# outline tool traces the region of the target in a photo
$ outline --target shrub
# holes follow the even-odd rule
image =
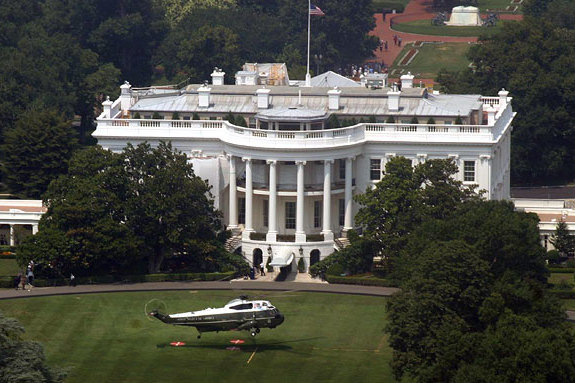
[[[172,116],[172,120],[179,120],[180,118],[179,114],[177,111],[173,113]]]
[[[163,119],[163,118],[158,112],[154,112],[152,116],[152,119]]]
[[[427,120],[427,124],[436,124],[436,123],[433,117],[431,117]]]
[[[344,277],[340,276],[327,275],[325,279],[328,283],[341,284],[361,285],[368,286],[394,287],[396,287],[396,285],[390,281],[385,279],[373,278]]]
[[[395,118],[393,116],[389,116],[386,120],[385,122],[388,123],[395,123]]]
[[[456,118],[454,124],[459,125],[463,124],[463,122],[460,116],[456,116],[458,117]]]
[[[568,268],[575,268],[575,259],[569,259],[568,261],[567,259],[566,266]]]
[[[557,264],[560,260],[561,256],[559,252],[559,251],[555,250],[549,250],[546,254],[546,258],[549,262],[551,264]]]
[[[268,272],[273,272],[274,270],[272,266],[270,265],[271,261],[271,257],[268,257],[266,264],[266,268]]]
[[[298,261],[298,270],[300,273],[304,273],[306,268],[305,265],[305,263],[303,257],[300,257]]]
[[[192,116],[192,120],[200,120],[199,114],[196,112],[194,112]]]
[[[139,112],[137,112],[133,115],[133,119],[141,119],[141,116]]]
[[[413,117],[410,121],[411,124],[419,124],[419,119],[418,121],[417,117]]]
[[[342,275],[344,272],[344,266],[339,263],[332,263],[327,269],[325,274],[327,275],[338,276]]]

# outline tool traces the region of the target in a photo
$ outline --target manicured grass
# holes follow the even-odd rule
[[[280,294],[270,293],[267,298],[287,317],[285,323],[273,330],[265,329],[253,340],[246,331],[236,332],[205,333],[199,341],[195,329],[169,326],[157,321],[150,321],[144,314],[144,304],[155,297],[167,303],[169,313],[221,306],[244,291],[181,291],[176,292],[149,292],[59,296],[0,301],[0,308],[6,316],[17,317],[26,328],[26,337],[43,343],[50,364],[69,369],[68,383],[81,382],[240,382],[263,381],[296,382],[393,382],[389,363],[392,356],[384,335],[386,298],[377,297],[293,292]],[[246,340],[240,351],[227,351],[230,341],[237,338]],[[187,346],[175,348],[168,344],[173,341],[185,341]],[[256,296],[261,292],[247,293]]]
[[[374,12],[379,13],[384,9],[391,10],[395,9],[397,13],[402,13],[405,7],[411,0],[372,0],[372,5]]]
[[[431,20],[419,20],[398,24],[394,24],[393,29],[402,32],[419,34],[424,35],[449,36],[468,37],[474,37],[482,35],[487,35],[494,34],[500,31],[504,22],[499,21],[495,27],[469,27],[447,26],[435,26],[431,25]]]
[[[20,272],[22,272],[18,266],[17,261],[14,259],[0,259],[0,277],[7,276],[11,277],[15,276]]]
[[[556,285],[562,282],[571,285],[572,287],[575,286],[575,280],[573,274],[569,273],[551,273],[548,279],[548,282],[553,284]]]
[[[391,69],[392,73],[394,69],[404,69],[404,73],[410,72],[417,75],[417,78],[435,78],[438,72],[443,68],[450,71],[461,71],[468,67],[469,62],[466,57],[466,53],[471,45],[467,43],[426,43],[419,47],[415,47],[419,52],[407,66],[400,66],[399,63],[409,50],[413,48],[413,44],[408,44],[397,57]]]
[[[481,0],[478,5],[481,13],[489,12],[487,10],[494,11],[496,10],[505,11],[506,7],[512,5],[510,0]],[[521,8],[521,4],[512,4],[518,6],[518,12],[515,13],[520,13]]]

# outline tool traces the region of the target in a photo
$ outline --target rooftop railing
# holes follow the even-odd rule
[[[496,140],[498,137],[511,122],[514,114],[509,103],[503,110],[498,111],[494,125],[417,124],[387,123],[362,123],[345,128],[305,131],[282,131],[247,128],[233,125],[226,121],[200,120],[163,120],[141,119],[98,119],[98,128],[94,135],[96,138],[122,136],[149,138],[190,138],[197,137],[217,139],[234,144],[269,147],[292,147],[300,144],[307,148],[346,145],[362,141],[383,141],[387,140],[402,141],[472,141],[476,142]]]

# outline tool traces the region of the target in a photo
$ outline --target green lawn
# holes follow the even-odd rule
[[[575,281],[574,277],[572,273],[551,273],[548,279],[548,282],[557,285],[563,283],[563,284],[567,284],[573,286],[575,286]]]
[[[480,0],[478,6],[479,8],[481,13],[484,13],[488,11],[486,10],[492,10],[490,11],[496,10],[505,11],[507,6],[511,6],[511,1],[509,0]],[[521,5],[519,4],[513,4],[518,6],[518,12],[515,13],[521,13]]]
[[[372,0],[372,5],[374,12],[379,13],[384,9],[391,10],[395,9],[399,13],[403,12],[406,5],[412,0]]]
[[[443,68],[452,71],[458,71],[463,70],[468,66],[469,62],[466,57],[466,53],[470,46],[468,43],[426,43],[416,48],[420,51],[414,58],[408,66],[399,66],[399,63],[410,49],[413,48],[413,44],[408,44],[397,57],[391,69],[391,73],[395,69],[403,69],[406,74],[408,70],[418,78],[435,78],[438,72]]]
[[[17,261],[14,259],[0,259],[0,277],[7,277],[7,276],[11,277],[15,276],[20,272],[22,272],[18,266]]]
[[[18,318],[26,328],[26,337],[43,342],[49,363],[69,369],[70,373],[67,382],[246,382],[259,381],[292,382],[393,382],[390,366],[391,353],[383,333],[386,299],[379,297],[293,292],[280,294],[270,293],[267,298],[285,314],[287,320],[275,330],[265,329],[253,340],[247,332],[205,333],[199,341],[195,329],[169,326],[157,321],[150,321],[144,314],[144,304],[155,297],[167,303],[169,313],[220,306],[244,292],[236,291],[182,291],[178,292],[153,292],[121,293],[31,298],[0,301],[0,308],[5,315]],[[236,338],[247,340],[241,351],[228,351],[229,341]],[[183,341],[188,344],[184,347],[175,348],[168,344],[173,341]]]
[[[502,28],[503,22],[499,21],[495,27],[469,27],[447,26],[435,26],[431,25],[431,20],[419,20],[398,24],[394,24],[393,29],[402,32],[426,35],[449,36],[469,37],[473,37],[485,34],[487,35],[499,32]],[[509,23],[513,21],[505,21]]]

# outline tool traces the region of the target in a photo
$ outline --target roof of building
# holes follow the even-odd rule
[[[338,74],[332,71],[328,71],[317,76],[311,77],[311,87],[327,87],[331,88],[336,87],[342,88],[347,87],[361,87],[361,85],[354,81],[348,78]]]
[[[478,110],[482,104],[480,95],[431,95],[423,88],[405,88],[401,91],[399,111],[389,111],[387,93],[391,88],[373,89],[368,89],[364,87],[349,87],[341,89],[340,100],[340,109],[336,111],[328,111],[328,104],[327,87],[307,87],[274,86],[269,88],[270,109],[287,108],[300,106],[307,109],[346,115],[368,116],[375,115],[420,116],[448,117],[467,116],[474,110]],[[263,111],[257,107],[256,89],[261,89],[262,85],[211,85],[210,106],[206,108],[198,106],[198,94],[197,89],[202,85],[189,85],[184,89],[167,94],[150,94],[140,97],[130,109],[133,112],[195,113],[194,112],[254,114]]]

